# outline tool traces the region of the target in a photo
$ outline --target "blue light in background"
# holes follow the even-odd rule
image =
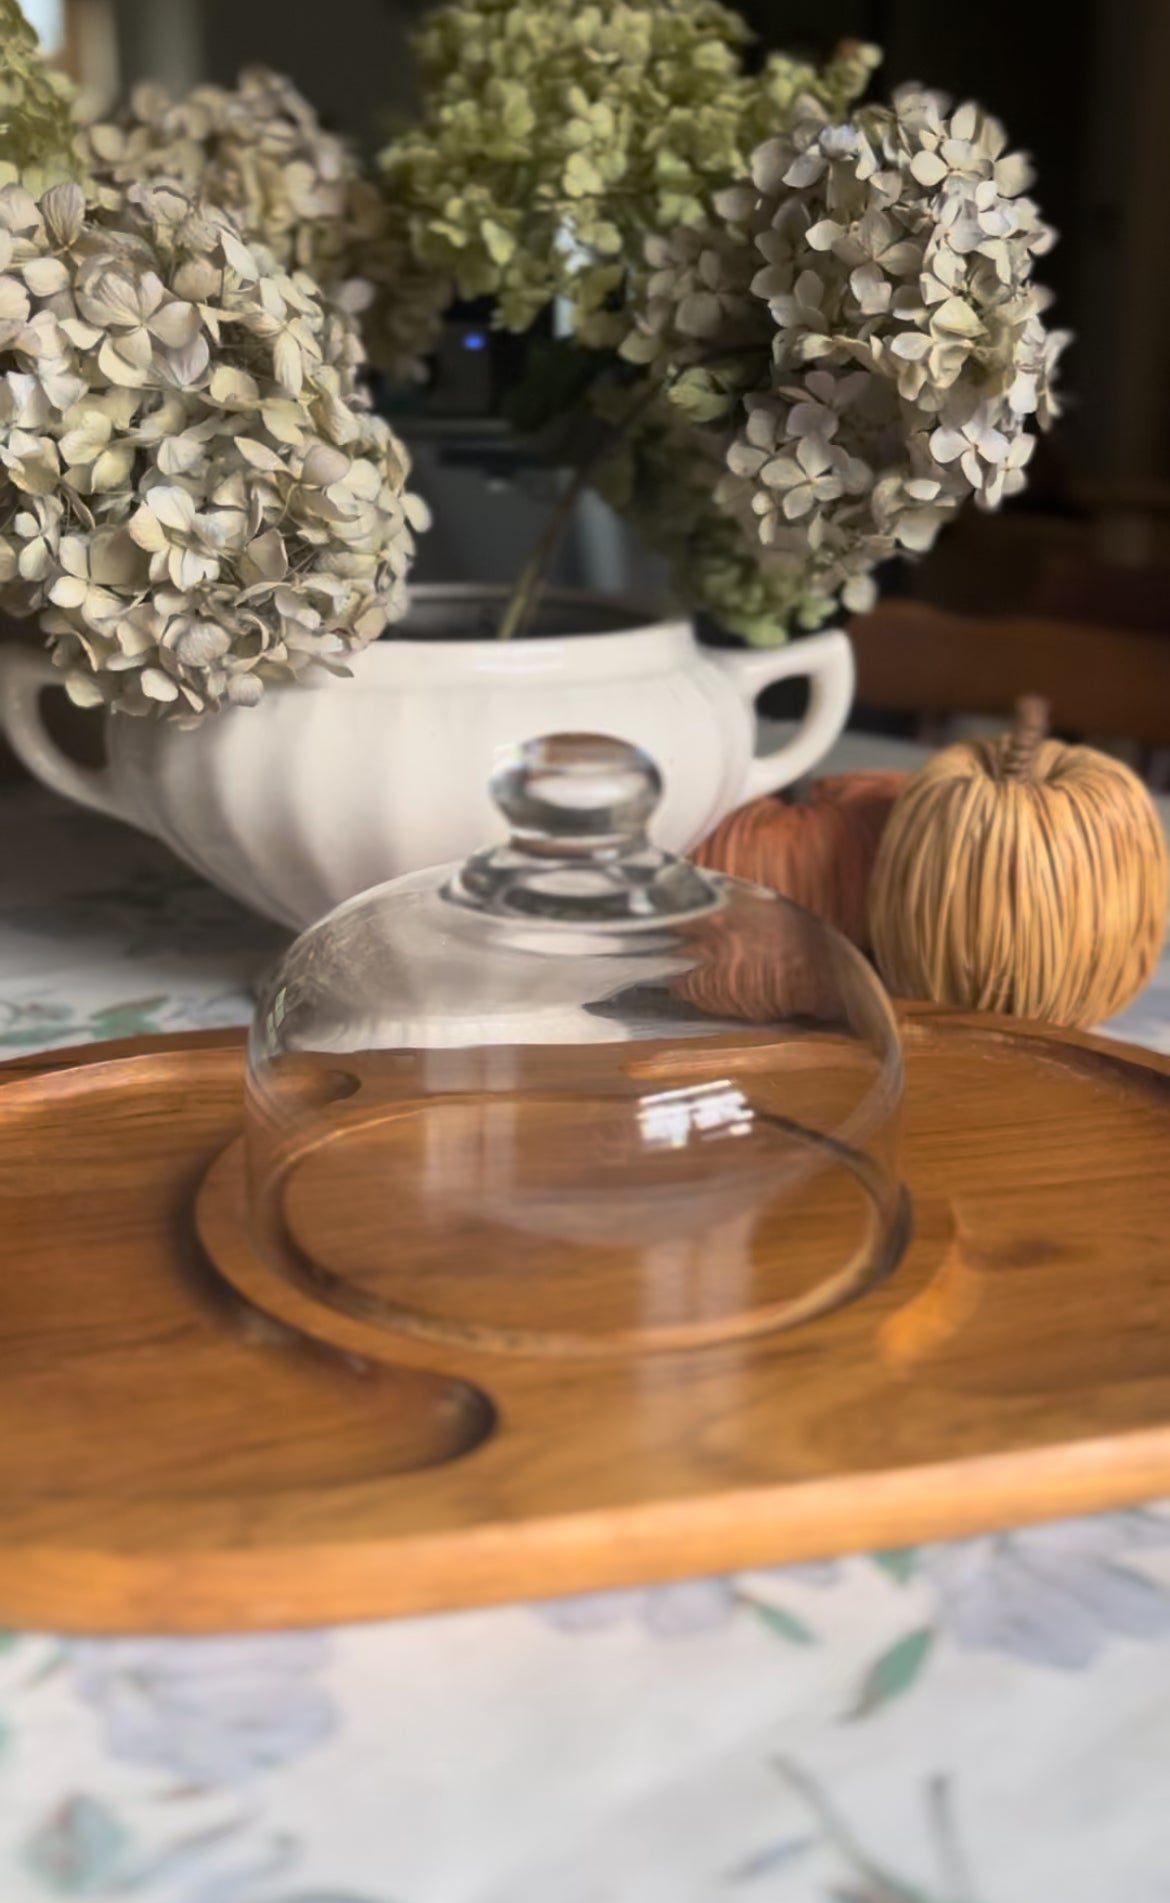
[[[463,348],[468,351],[477,352],[487,348],[488,340],[484,332],[476,330],[466,332],[462,340]]]

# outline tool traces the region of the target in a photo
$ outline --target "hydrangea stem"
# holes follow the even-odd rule
[[[548,572],[580,499],[596,471],[598,458],[589,457],[574,474],[553,509],[509,596],[498,630],[498,638],[502,641],[511,640],[523,634],[538,606],[546,585]]]
[[[523,635],[542,597],[549,570],[581,496],[592,483],[608,456],[659,397],[667,394],[676,380],[693,368],[720,363],[755,352],[756,346],[723,350],[681,366],[660,381],[653,379],[618,423],[603,433],[601,440],[584,459],[558,501],[519,576],[505,606],[496,638],[509,641]]]

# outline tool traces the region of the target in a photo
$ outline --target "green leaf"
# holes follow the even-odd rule
[[[129,1843],[128,1834],[118,1818],[103,1804],[83,1793],[65,1799],[28,1841],[25,1854],[28,1866],[50,1890],[60,1896],[83,1896],[101,1892],[114,1877]]]
[[[775,1635],[793,1644],[805,1646],[817,1643],[814,1631],[794,1614],[782,1608],[752,1600],[750,1607],[762,1624]]]
[[[153,1020],[168,1001],[166,996],[156,996],[106,1008],[93,1014],[89,1024],[94,1037],[98,1040],[145,1034],[157,1030],[157,1025]]]
[[[918,1548],[908,1547],[875,1553],[872,1557],[874,1562],[899,1585],[906,1584],[916,1576],[918,1569]]]
[[[916,1681],[924,1667],[934,1641],[934,1631],[929,1628],[922,1628],[907,1633],[878,1658],[866,1676],[856,1705],[847,1716],[853,1720],[870,1715],[894,1699],[906,1693]]]

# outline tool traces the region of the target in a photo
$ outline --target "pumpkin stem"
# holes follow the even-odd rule
[[[1005,779],[1021,781],[1031,778],[1037,749],[1048,733],[1049,721],[1049,704],[1042,696],[1028,695],[1020,698],[1016,705],[1014,729],[1006,741],[1001,761],[1001,776]]]

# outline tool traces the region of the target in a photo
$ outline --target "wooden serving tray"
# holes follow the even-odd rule
[[[302,1287],[258,1275],[232,1235],[233,1166],[221,1160],[240,1130],[242,1040],[216,1034],[57,1053],[0,1068],[0,1622],[86,1631],[192,1631],[348,1620],[655,1580],[939,1538],[1139,1500],[1170,1489],[1170,1060],[1091,1038],[914,1008],[902,1014],[908,1074],[904,1163],[917,1233],[899,1268],[848,1305],[793,1328],[682,1352],[571,1357],[499,1352],[499,1344],[400,1337],[315,1302]],[[204,1176],[203,1223],[219,1267],[196,1239],[193,1207]]]

